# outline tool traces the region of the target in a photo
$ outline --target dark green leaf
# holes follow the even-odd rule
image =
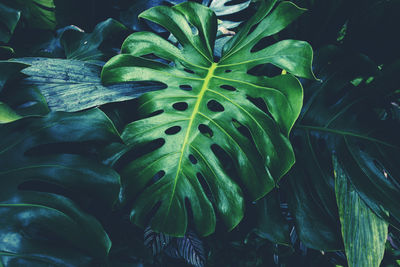
[[[0,42],[7,43],[11,37],[20,18],[20,11],[17,10],[9,7],[8,6],[1,3],[0,4]]]
[[[262,199],[257,202],[257,210],[258,220],[256,229],[255,233],[261,237],[269,240],[274,243],[288,245],[290,245],[289,229],[289,225],[282,213],[280,206],[280,201],[278,191],[277,193],[276,189]]]
[[[387,73],[383,71],[378,74],[376,65],[366,57],[352,54],[332,46],[323,49],[318,53],[316,62],[318,67],[317,75],[322,79],[322,83],[314,82],[305,86],[306,99],[303,111],[295,128],[293,139],[298,163],[293,170],[293,175],[290,180],[291,184],[289,196],[296,200],[297,205],[293,207],[300,237],[306,245],[320,250],[325,243],[329,249],[339,248],[335,244],[326,242],[326,236],[333,236],[332,241],[339,240],[332,224],[337,224],[337,212],[335,207],[333,170],[331,161],[332,153],[335,152],[338,160],[361,199],[380,217],[388,219],[382,207],[388,211],[393,219],[399,220],[399,202],[393,200],[398,199],[400,194],[399,179],[399,159],[398,155],[400,147],[397,136],[400,132],[399,125],[390,119],[383,120],[376,114],[376,109],[381,109],[388,101],[398,85],[398,67]],[[351,82],[360,77],[361,81],[356,87]],[[376,77],[372,82],[367,82],[371,76]],[[315,237],[311,242],[305,235]],[[329,235],[317,234],[329,231]],[[318,223],[318,228],[312,226]],[[305,224],[311,226],[306,229]]]
[[[143,12],[140,17],[162,25],[176,37],[183,49],[179,49],[164,39],[151,32],[138,32],[129,36],[122,46],[122,54],[111,59],[103,69],[102,78],[105,83],[114,83],[130,81],[157,81],[167,85],[168,89],[143,95],[140,99],[139,113],[142,119],[127,125],[122,136],[128,145],[135,148],[159,140],[159,148],[147,150],[146,155],[132,159],[122,169],[122,201],[129,201],[137,196],[131,215],[134,222],[145,227],[150,211],[156,209],[151,225],[154,230],[177,236],[184,235],[188,221],[186,198],[192,210],[195,228],[202,236],[214,232],[215,214],[211,201],[215,201],[215,208],[229,229],[235,227],[243,217],[243,203],[241,185],[249,194],[249,199],[258,200],[274,188],[275,184],[290,168],[295,161],[287,136],[300,111],[302,102],[302,87],[293,75],[282,75],[275,77],[258,77],[247,74],[248,69],[260,64],[271,63],[302,77],[314,77],[311,71],[312,49],[306,42],[286,40],[254,53],[250,51],[258,41],[279,31],[304,11],[290,3],[282,2],[269,14],[272,6],[264,6],[265,14],[259,16],[260,23],[251,34],[245,36],[252,25],[244,27],[246,32],[233,40],[218,63],[213,60],[213,50],[217,27],[216,15],[209,9],[192,1],[171,7],[159,6]],[[238,182],[223,166],[226,159],[231,160],[239,178]],[[170,65],[146,58],[148,54],[170,61]],[[259,100],[265,108],[258,108],[248,97]],[[208,190],[212,192],[213,200],[206,196]],[[154,112],[162,112],[154,116]]]
[[[5,4],[22,11],[22,15],[27,21],[28,27],[33,28],[50,29],[54,29],[56,25],[55,10],[54,0],[2,0]]]
[[[335,156],[333,159],[333,166],[335,174],[335,189],[341,224],[343,239],[349,267],[357,266],[374,267],[379,267],[384,255],[386,241],[388,234],[388,223],[376,215],[362,200],[349,180],[348,175],[336,158]]]
[[[109,238],[98,221],[81,209],[96,205],[103,215],[109,212],[118,195],[119,187],[119,177],[117,173],[96,161],[93,156],[84,157],[78,153],[93,153],[92,148],[85,152],[85,147],[90,148],[91,144],[107,143],[119,140],[118,134],[109,119],[99,110],[95,109],[84,112],[72,114],[64,113],[52,113],[45,117],[25,118],[0,126],[0,179],[1,183],[0,194],[0,253],[4,266],[20,266],[34,264],[43,265],[84,266],[98,265],[106,257],[111,245]],[[76,200],[75,204],[71,199]]]
[[[23,69],[29,66],[28,64],[15,62],[5,61],[0,60],[0,92],[1,92],[4,86],[7,81],[8,80],[18,75],[19,72]]]
[[[81,31],[76,31],[72,30],[64,32],[61,38],[61,42],[65,50],[65,55],[67,59],[87,61],[105,61],[118,52],[111,49],[113,48],[104,49],[105,44],[108,42],[118,43],[117,46],[121,45],[116,40],[121,40],[127,32],[127,30],[122,24],[117,21],[112,19],[109,19],[98,24],[95,28],[92,33],[88,34]]]

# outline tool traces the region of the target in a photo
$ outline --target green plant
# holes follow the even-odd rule
[[[399,205],[399,130],[400,115],[398,42],[395,37],[400,1],[359,0],[333,1],[295,0],[291,3],[273,0],[156,0],[142,1],[120,0],[36,0],[22,1],[0,0],[0,266],[147,266],[261,266],[398,266],[400,258]],[[316,52],[313,60],[309,42]]]
[[[195,228],[201,235],[208,235],[214,232],[215,220],[214,204],[219,215],[230,230],[242,220],[244,210],[243,193],[238,184],[224,167],[224,153],[233,161],[240,182],[249,193],[251,201],[258,200],[269,192],[294,163],[294,155],[287,137],[301,109],[302,97],[302,87],[296,78],[289,74],[271,78],[254,76],[247,73],[251,68],[261,64],[271,63],[296,75],[314,79],[311,69],[312,49],[306,42],[291,40],[282,41],[255,52],[253,48],[262,39],[280,31],[304,11],[289,2],[282,2],[270,13],[276,0],[260,5],[259,10],[245,26],[224,47],[222,57],[218,62],[214,62],[213,49],[217,28],[216,17],[212,11],[196,3],[187,2],[171,7],[155,7],[144,12],[140,16],[163,26],[175,36],[181,45],[181,50],[152,32],[140,32],[130,35],[121,47],[122,54],[114,57],[103,67],[102,82],[111,83],[134,81],[159,81],[168,87],[164,90],[145,94],[140,99],[139,113],[142,119],[127,125],[122,134],[124,142],[134,150],[150,142],[160,141],[157,148],[130,161],[121,171],[123,203],[139,195],[131,212],[132,219],[137,225],[146,226],[149,212],[156,209],[151,225],[153,229],[169,234],[181,236],[186,232],[188,217],[188,207],[192,209]],[[164,63],[143,57],[150,54],[172,63]],[[158,176],[155,182],[147,186],[154,176]],[[207,196],[207,190],[211,191],[212,196]],[[257,106],[257,102],[267,108]]]

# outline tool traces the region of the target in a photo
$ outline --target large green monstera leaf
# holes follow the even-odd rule
[[[141,119],[128,125],[121,136],[132,151],[121,158],[118,166],[121,170],[122,188],[121,197],[123,202],[134,202],[130,218],[138,225],[145,226],[152,214],[151,226],[154,230],[178,236],[184,235],[188,222],[188,213],[193,215],[193,225],[201,235],[211,234],[216,226],[216,211],[229,230],[235,227],[244,215],[244,194],[248,195],[248,200],[258,200],[272,190],[283,174],[287,172],[294,163],[294,155],[287,137],[300,111],[302,104],[302,87],[294,75],[314,79],[311,69],[312,50],[308,42],[285,40],[257,51],[253,48],[264,38],[279,32],[305,11],[289,2],[282,2],[273,9],[277,1],[261,1],[258,11],[236,36],[225,45],[221,58],[217,63],[214,59],[213,49],[217,28],[217,18],[211,10],[197,3],[187,2],[171,7],[160,6],[149,9],[138,16],[163,26],[172,33],[180,43],[177,47],[152,32],[137,32],[128,37],[122,47],[122,53],[109,61],[103,68],[102,79],[106,84],[130,81],[158,81],[168,86],[165,90],[145,94],[140,99],[139,111]],[[291,73],[274,77],[257,77],[247,73],[254,67],[268,62]]]

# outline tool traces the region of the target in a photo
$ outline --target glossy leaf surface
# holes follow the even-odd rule
[[[338,206],[341,224],[343,239],[349,267],[359,266],[372,267],[379,267],[384,255],[386,242],[388,234],[388,223],[379,217],[365,204],[349,181],[347,173],[342,168],[336,157],[333,157],[333,164],[335,175],[335,188],[336,198]]]
[[[290,2],[282,2],[270,13],[275,1],[263,1],[257,16],[227,44],[227,48],[219,62],[213,61],[213,49],[217,28],[216,15],[209,9],[196,3],[189,2],[171,7],[159,6],[143,12],[140,17],[161,25],[173,34],[180,44],[180,49],[152,32],[140,32],[130,35],[122,46],[122,54],[111,59],[103,68],[102,79],[106,84],[130,81],[157,81],[165,84],[167,89],[143,95],[140,99],[139,111],[143,119],[133,122],[126,127],[122,135],[125,142],[132,148],[159,140],[159,147],[149,151],[144,155],[132,160],[122,168],[122,202],[136,198],[131,215],[133,221],[144,227],[153,208],[155,213],[151,223],[152,229],[173,235],[184,236],[188,221],[188,209],[193,210],[193,221],[197,231],[202,235],[212,234],[216,219],[213,205],[224,223],[231,229],[239,223],[243,216],[244,204],[242,186],[250,200],[258,200],[274,188],[275,184],[290,168],[294,162],[294,155],[287,137],[300,111],[302,103],[302,88],[297,79],[291,74],[272,77],[259,77],[247,74],[248,70],[257,65],[270,63],[285,69],[292,74],[308,78],[314,78],[311,69],[312,49],[306,42],[291,40],[282,41],[256,52],[250,51],[258,41],[279,31],[304,12]],[[224,168],[224,158],[232,160],[238,180]],[[172,63],[166,64],[147,58],[148,53]],[[255,99],[259,100],[261,108],[254,104]],[[258,23],[254,31],[249,33],[250,29]]]

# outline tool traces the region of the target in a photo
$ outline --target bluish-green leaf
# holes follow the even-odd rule
[[[98,108],[79,113],[51,113],[43,118],[39,116],[23,118],[0,126],[0,258],[5,266],[33,266],[40,263],[55,266],[95,266],[106,259],[111,246],[111,241],[99,221],[86,212],[96,206],[101,212],[92,215],[107,216],[117,199],[119,188],[119,175],[114,171],[96,161],[96,149],[103,144],[120,141],[119,136],[110,120]],[[62,244],[62,249],[54,244]]]
[[[156,84],[142,83],[127,83],[109,86],[102,86],[100,79],[101,68],[99,65],[77,60],[56,59],[46,58],[19,58],[14,61],[30,64],[30,67],[22,71],[27,77],[21,82],[20,87],[25,88],[37,89],[42,93],[45,98],[50,109],[54,111],[77,111],[111,102],[115,102],[133,99],[146,92],[153,91],[163,87]]]
[[[20,18],[20,11],[19,11],[1,3],[0,4],[0,42],[7,43],[11,37]]]

